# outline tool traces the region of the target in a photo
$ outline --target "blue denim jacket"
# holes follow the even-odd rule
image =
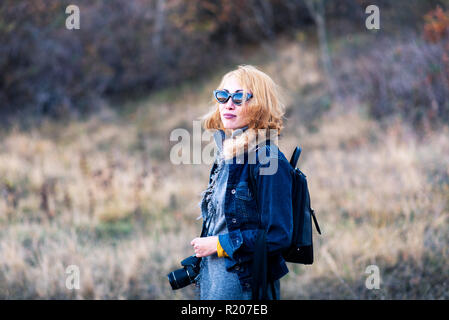
[[[229,163],[229,172],[225,195],[225,216],[228,232],[219,236],[219,242],[229,256],[224,258],[227,270],[238,274],[239,280],[243,290],[251,290],[251,266],[259,220],[267,232],[268,263],[269,281],[277,280],[289,272],[281,252],[290,246],[293,226],[292,207],[292,187],[293,170],[285,156],[272,141],[268,140],[252,152],[245,152],[243,160],[239,162],[235,156]],[[249,170],[253,170],[257,188],[257,195],[253,195],[249,185]],[[220,141],[226,136],[222,130],[217,130],[214,135],[215,141]],[[257,203],[255,197],[257,196],[261,214],[260,218],[257,209]],[[210,178],[217,165],[215,161],[210,172]],[[273,174],[261,174],[265,169],[268,173]],[[203,231],[205,226],[203,222]]]

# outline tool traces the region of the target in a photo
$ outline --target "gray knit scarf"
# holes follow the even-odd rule
[[[223,155],[221,151],[217,149],[217,156],[216,158],[217,166],[213,173],[212,173],[210,182],[205,190],[201,194],[201,200],[199,204],[201,209],[201,215],[197,219],[203,218],[203,221],[209,224],[211,218],[215,218],[217,210],[217,205],[216,201],[212,201],[212,196],[214,192],[217,180],[225,164],[225,160]]]

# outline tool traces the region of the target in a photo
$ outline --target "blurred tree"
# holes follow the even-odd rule
[[[7,119],[6,115],[23,112],[34,116],[48,115],[57,117],[72,114],[82,115],[98,110],[104,97],[118,96],[127,97],[132,93],[146,93],[196,77],[221,65],[228,64],[247,44],[270,43],[281,33],[294,36],[299,28],[315,22],[320,50],[320,58],[332,99],[338,99],[342,94],[337,87],[334,59],[328,43],[329,32],[336,26],[338,30],[352,31],[351,23],[359,25],[363,18],[364,8],[372,2],[368,0],[344,0],[340,1],[318,0],[149,0],[101,0],[97,1],[77,0],[81,15],[81,30],[66,30],[65,25],[65,8],[71,4],[71,0],[1,0],[0,8],[0,121]],[[376,0],[383,11],[392,13],[390,33],[401,28],[406,24],[419,30],[423,11],[427,12],[430,5],[440,3],[444,10],[449,0],[438,0],[421,1],[416,0],[398,1]]]
[[[319,44],[320,50],[321,61],[326,78],[326,80],[330,94],[334,100],[339,100],[339,89],[338,91],[336,80],[334,76],[332,62],[330,55],[328,44],[326,26],[326,8],[327,0],[304,0],[307,7],[316,25]]]

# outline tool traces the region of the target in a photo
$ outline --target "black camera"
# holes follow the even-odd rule
[[[183,267],[172,272],[167,275],[168,279],[173,290],[179,289],[184,287],[195,282],[195,279],[199,273],[200,267],[201,258],[199,258],[193,255],[181,261],[181,264]]]

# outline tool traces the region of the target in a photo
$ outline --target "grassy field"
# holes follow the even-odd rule
[[[189,242],[200,233],[199,209],[200,193],[206,186],[210,165],[174,165],[170,163],[170,132],[176,128],[192,129],[192,121],[196,120],[210,108],[211,91],[218,83],[222,73],[218,72],[201,80],[158,92],[148,97],[107,108],[89,120],[66,123],[48,122],[27,131],[15,129],[2,133],[0,142],[0,299],[183,299],[194,298],[194,287],[172,292],[165,276],[179,266],[180,260],[193,253]],[[289,94],[286,127],[279,146],[288,158],[296,145],[304,147],[298,167],[307,174],[312,202],[324,235],[315,237],[315,263],[311,266],[289,265],[290,272],[281,282],[282,299],[449,299],[449,127],[420,137],[398,117],[382,124],[371,120],[363,103],[345,102],[331,104],[323,89],[323,78],[317,67],[318,52],[306,42],[286,43],[280,40],[276,47],[263,50],[248,57],[247,63],[257,64],[283,86]],[[381,277],[380,290],[367,290],[365,268],[370,265],[378,265]],[[66,289],[66,267],[77,264],[80,270],[80,290]]]

